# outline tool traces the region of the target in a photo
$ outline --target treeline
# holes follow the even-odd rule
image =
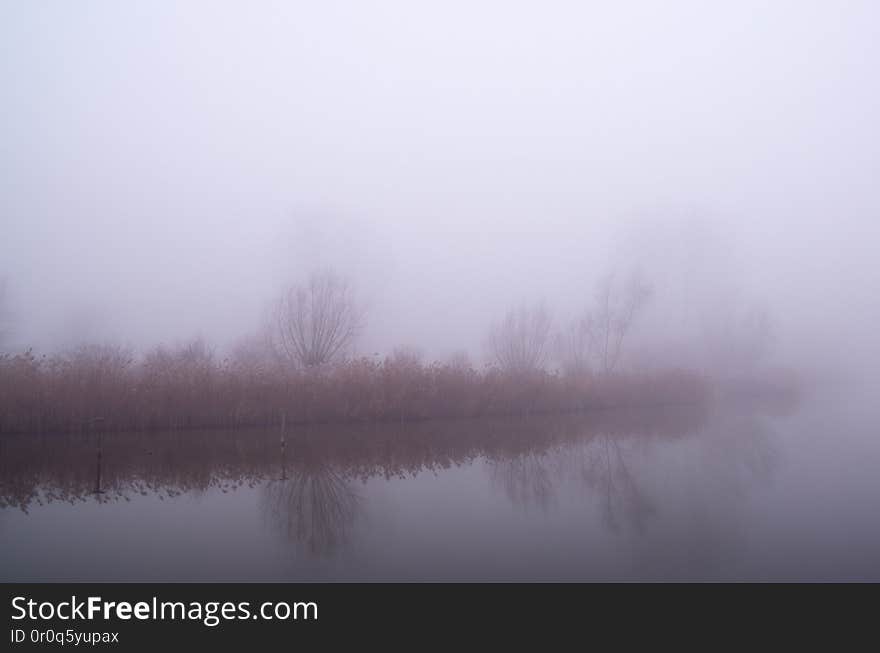
[[[243,355],[220,359],[200,340],[177,349],[157,348],[140,360],[121,347],[88,345],[64,354],[36,357],[32,352],[0,356],[0,433],[36,433],[260,427],[301,423],[392,421],[566,413],[602,408],[704,403],[710,395],[709,384],[698,374],[684,371],[596,374],[585,371],[551,372],[541,369],[507,369],[494,365],[478,370],[465,361],[424,364],[415,356],[400,352],[382,360],[355,358],[323,365],[294,367]]]

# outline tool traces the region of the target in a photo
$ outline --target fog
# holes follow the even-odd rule
[[[875,252],[880,239],[879,39],[880,7],[874,2],[601,3],[527,2],[156,2],[3,3],[0,9],[0,278],[6,279],[6,349],[58,350],[86,340],[126,343],[138,349],[202,335],[223,349],[259,329],[273,296],[317,268],[333,268],[351,279],[368,317],[356,350],[367,355],[406,345],[438,358],[463,349],[480,361],[488,326],[511,306],[544,302],[559,324],[581,311],[604,273],[640,270],[655,290],[632,345],[647,361],[699,331],[756,307],[771,317],[778,361],[815,368],[837,363],[857,374],[880,362],[880,271]]]

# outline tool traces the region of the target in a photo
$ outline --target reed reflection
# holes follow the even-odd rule
[[[655,509],[629,459],[635,443],[670,441],[701,432],[707,421],[705,409],[676,408],[519,419],[470,420],[345,426],[313,426],[306,429],[291,428],[281,434],[267,430],[102,434],[97,449],[95,435],[35,436],[8,436],[0,439],[0,506],[28,510],[45,502],[124,501],[153,496],[166,500],[182,494],[227,493],[244,489],[258,492],[258,502],[268,523],[286,539],[296,543],[311,555],[330,555],[348,540],[366,501],[354,487],[359,480],[413,476],[424,470],[441,470],[482,459],[487,462],[491,482],[519,507],[549,510],[557,499],[559,482],[565,479],[580,478],[584,500],[601,500],[605,524],[615,530],[628,521],[640,528]]]

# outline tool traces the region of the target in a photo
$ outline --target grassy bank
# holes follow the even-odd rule
[[[329,366],[295,370],[273,365],[244,365],[189,351],[155,354],[137,362],[120,349],[91,347],[64,356],[36,357],[30,353],[0,357],[0,433],[33,433],[254,427],[302,423],[393,421],[565,413],[600,408],[704,403],[710,396],[709,383],[698,374],[678,370],[640,374],[626,373],[610,375],[562,375],[539,370],[514,373],[492,368],[478,370],[467,364],[424,364],[412,358],[397,356],[383,360],[357,359]]]

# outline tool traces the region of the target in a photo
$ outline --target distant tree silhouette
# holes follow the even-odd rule
[[[556,339],[556,350],[563,372],[570,376],[577,376],[590,373],[591,369],[591,359],[594,355],[596,350],[596,332],[593,315],[588,310],[580,317],[572,321],[568,327],[557,334]]]
[[[11,325],[11,310],[9,305],[8,288],[6,279],[0,278],[0,347],[2,347],[10,335]]]
[[[592,332],[592,340],[595,344],[599,367],[606,374],[611,373],[618,364],[622,351],[624,341],[638,315],[652,296],[652,288],[637,274],[632,274],[624,284],[620,284],[614,274],[608,274],[599,282],[596,292],[596,303],[587,323]]]
[[[514,372],[525,372],[538,370],[544,367],[548,353],[548,345],[553,321],[544,306],[537,306],[532,308],[524,307],[510,310],[502,321],[492,326],[489,336],[488,345],[490,354],[494,362],[505,371]]]
[[[272,341],[277,353],[289,363],[303,367],[312,367],[334,362],[343,356],[353,343],[362,326],[362,314],[356,305],[353,292],[348,281],[329,271],[320,271],[312,274],[307,283],[302,285],[293,285],[285,289],[276,301],[272,315]]]

